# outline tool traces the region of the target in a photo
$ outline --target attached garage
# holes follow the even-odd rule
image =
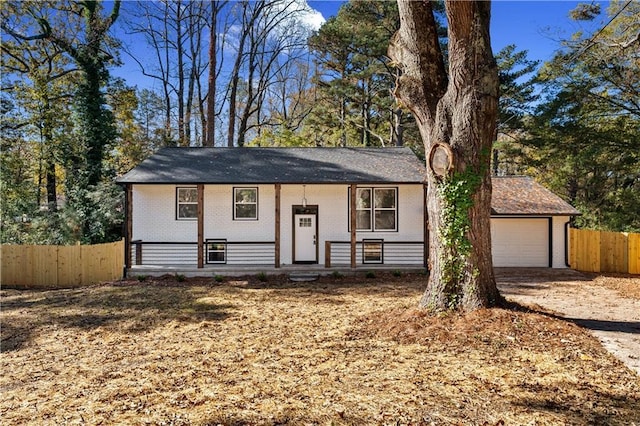
[[[492,182],[493,186],[491,227],[493,263],[495,267],[545,267],[562,268],[567,267],[568,251],[568,225],[572,216],[579,215],[579,212],[559,197],[528,177],[493,177]]]
[[[550,237],[549,232],[550,222],[549,218],[517,218],[493,218],[491,222],[492,232],[492,247],[493,263],[495,267],[550,267],[550,261]]]

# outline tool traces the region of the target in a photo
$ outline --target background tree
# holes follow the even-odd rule
[[[525,174],[527,167],[521,153],[523,149],[522,139],[526,137],[525,120],[533,114],[535,103],[539,97],[536,91],[537,77],[537,72],[540,62],[527,59],[528,51],[518,51],[516,45],[508,45],[496,54],[500,85],[500,96],[498,108],[498,122],[493,150],[492,167],[494,175],[510,175]]]
[[[127,30],[131,35],[141,35],[152,53],[153,60],[147,62],[137,56],[135,52],[129,51],[129,56],[137,62],[144,76],[148,77],[160,83],[161,93],[164,103],[164,145],[188,146],[201,144],[202,140],[197,140],[196,135],[204,135],[206,127],[206,95],[201,86],[201,79],[208,66],[203,58],[205,50],[203,39],[207,39],[205,33],[211,13],[219,13],[221,5],[217,3],[180,1],[139,2],[127,4],[125,9],[131,17],[127,21]],[[193,115],[200,115],[201,121],[193,121]]]
[[[636,2],[611,2],[606,22],[589,36],[581,32],[563,42],[564,48],[541,69],[539,78],[544,87],[543,100],[527,127],[528,136],[523,147],[528,166],[536,173],[537,178],[579,209],[584,214],[576,219],[576,225],[615,231],[640,231],[640,142],[640,31],[640,5]],[[591,19],[600,11],[595,5],[581,5],[571,15],[579,19]]]
[[[448,71],[439,41],[437,27],[431,2],[418,2],[398,0],[401,24],[389,47],[389,55],[401,68],[403,73],[398,82],[395,95],[414,113],[427,153],[438,144],[451,149],[451,171],[444,167],[442,179],[429,168],[427,198],[430,232],[430,274],[426,291],[419,305],[434,310],[460,309],[469,310],[498,304],[500,297],[494,279],[491,255],[490,221],[491,184],[489,167],[491,146],[495,135],[498,101],[498,71],[490,45],[489,28],[491,3],[481,1],[445,1],[448,30]]]
[[[9,91],[13,104],[32,105],[38,113],[25,116],[24,131],[17,135],[17,146],[34,146],[35,141],[40,141],[41,155],[37,165],[37,197],[34,204],[25,206],[22,214],[30,229],[24,231],[31,242],[57,243],[80,240],[86,242],[103,241],[109,233],[97,229],[108,222],[116,223],[118,214],[99,209],[106,204],[100,193],[106,196],[101,186],[104,175],[104,162],[115,139],[115,130],[111,110],[107,107],[104,92],[109,76],[107,67],[114,62],[114,54],[108,53],[118,45],[106,34],[119,14],[119,1],[114,2],[112,11],[107,17],[103,16],[100,2],[81,2],[4,2],[2,8],[3,50],[2,61],[3,71],[9,70],[9,77],[3,74],[3,86],[20,72],[23,77],[11,80],[10,86],[18,81],[22,91]],[[46,172],[48,208],[42,210],[39,194],[44,169]],[[64,208],[57,214],[58,179],[64,177]],[[33,168],[32,158],[27,154],[23,159]]]
[[[390,39],[400,25],[396,2],[354,0],[343,5],[336,16],[329,19],[310,40],[310,46],[317,56],[318,66],[315,79],[317,87],[317,102],[310,119],[320,131],[326,144],[351,145],[402,145],[400,126],[406,124],[401,120],[397,120],[400,110],[395,109],[395,102],[391,93],[395,78],[395,70],[388,66],[386,51]]]

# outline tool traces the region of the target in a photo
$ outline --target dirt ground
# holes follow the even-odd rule
[[[496,269],[496,277],[501,293],[509,299],[527,305],[537,305],[557,313],[561,317],[567,319],[588,330],[599,339],[605,348],[624,363],[628,367],[640,375],[640,276],[598,275],[582,273],[570,270],[528,269]]]
[[[638,327],[637,308],[618,292],[635,297],[640,278],[587,276],[570,271],[528,270],[497,271],[499,284],[506,298],[531,303],[529,307],[516,304],[464,314],[430,315],[415,308],[427,278],[419,274],[328,277],[309,283],[291,283],[283,276],[260,281],[257,277],[179,279],[174,276],[123,281],[70,290],[1,290],[0,423],[15,425],[90,425],[105,424],[162,425],[625,425],[640,426],[640,377],[602,347],[583,325],[637,336],[637,328],[625,333],[627,325]],[[583,311],[570,312],[568,308],[584,303]]]

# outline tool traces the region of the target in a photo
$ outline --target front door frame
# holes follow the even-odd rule
[[[301,205],[292,205],[292,263],[297,264],[318,264],[319,252],[319,235],[318,212],[318,205],[307,205],[306,207]],[[315,215],[315,237],[316,235],[315,244],[315,261],[298,261],[295,259],[296,253],[296,247],[295,243],[296,239],[296,223],[295,218],[297,214]]]

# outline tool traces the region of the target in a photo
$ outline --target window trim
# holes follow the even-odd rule
[[[228,245],[226,239],[206,239],[205,244],[205,264],[226,264],[228,259],[227,254],[228,256]],[[224,261],[209,261],[209,252],[210,254],[209,246],[211,244],[223,244],[223,251],[217,250],[213,250],[210,252],[222,252],[224,257]]]
[[[197,187],[190,187],[192,186],[184,187],[178,187],[177,185],[175,195],[175,220],[180,221],[195,221],[198,219],[197,212],[197,207],[198,203],[197,198]],[[179,194],[182,189],[196,190],[196,200],[193,202],[179,202]],[[196,205],[196,212],[195,216],[191,217],[180,217],[180,205]]]
[[[369,189],[371,192],[371,207],[367,209],[357,209],[356,205],[356,212],[360,210],[364,211],[368,210],[370,213],[370,228],[356,228],[356,232],[399,232],[399,187],[395,186],[362,186],[364,187],[357,186],[356,191],[359,189]],[[382,189],[390,189],[394,190],[395,202],[395,208],[375,208],[375,194],[376,190],[380,190]],[[375,211],[395,211],[394,229],[376,229],[375,224]],[[349,218],[350,216],[351,206],[350,199],[351,189],[349,186],[347,193],[348,194],[347,199],[348,203],[347,212]],[[348,220],[348,230],[350,233],[351,227],[350,220]]]
[[[257,221],[259,218],[259,192],[258,187],[233,187],[232,196],[233,197],[232,202],[232,212],[233,220],[244,221]],[[237,204],[243,204],[236,201],[236,192],[239,190],[248,190],[246,189],[255,190],[255,199],[256,199],[255,203],[251,202],[245,204],[255,204],[256,208],[256,212],[255,217],[251,217],[247,218],[237,217],[236,212],[237,214]]]

